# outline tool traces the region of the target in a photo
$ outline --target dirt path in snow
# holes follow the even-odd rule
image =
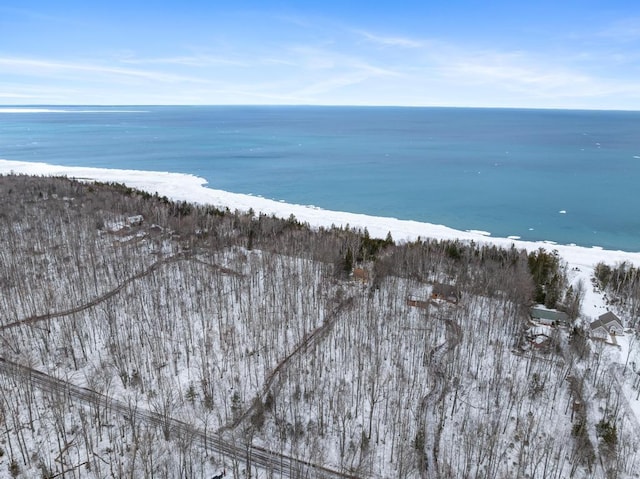
[[[100,303],[109,299],[117,294],[129,284],[139,279],[152,273],[162,266],[171,263],[187,259],[186,254],[179,254],[160,260],[141,272],[127,279],[115,288],[100,296],[86,303],[67,310],[59,311],[40,315],[36,315],[1,326],[0,330],[4,330],[18,326],[26,325],[61,317],[67,316],[84,311],[97,305]]]
[[[116,287],[100,296],[84,304],[66,310],[37,315],[0,326],[0,331],[19,326],[29,325],[48,320],[67,316],[87,310],[115,296],[131,283],[144,277],[152,273],[161,267],[171,263],[194,259],[191,253],[180,253],[160,260],[153,264],[148,268],[133,276],[128,278]],[[195,259],[199,263],[230,275],[243,276],[242,274],[227,268]]]
[[[341,312],[353,305],[354,297],[349,297],[339,302],[339,303],[325,320],[322,325],[305,335],[300,342],[288,355],[284,357],[266,377],[262,390],[259,394],[260,399],[263,403],[277,380],[282,381],[282,373],[288,366],[292,358],[304,351],[321,339],[325,337],[338,318]],[[221,433],[235,429],[255,412],[258,406],[258,401],[253,401],[252,405],[247,409],[234,421],[219,428],[217,433]]]
[[[448,382],[445,371],[444,360],[449,352],[453,351],[459,344],[462,338],[462,330],[458,323],[450,319],[445,319],[446,333],[445,341],[430,351],[427,366],[433,382],[432,388],[423,398],[420,404],[418,434],[422,434],[422,448],[423,454],[419,454],[418,463],[421,479],[440,479],[440,468],[438,463],[440,438],[444,420],[444,415],[440,412],[442,403],[448,391]]]

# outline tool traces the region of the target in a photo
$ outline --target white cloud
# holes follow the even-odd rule
[[[441,70],[450,76],[462,77],[475,82],[499,82],[509,85],[517,85],[547,89],[561,88],[585,83],[591,80],[586,75],[557,68],[552,65],[538,66],[526,60],[519,55],[489,55],[485,54],[467,58],[458,58],[446,63]]]
[[[352,102],[360,104],[438,105],[509,106],[560,106],[587,103],[620,104],[626,96],[637,103],[640,87],[627,71],[637,65],[637,54],[628,49],[588,49],[581,43],[582,49],[563,50],[562,54],[547,54],[542,50],[481,49],[473,44],[457,44],[433,38],[418,39],[407,36],[390,36],[348,27],[334,28],[330,32],[318,26],[309,36],[289,37],[267,44],[237,41],[225,37],[221,49],[199,46],[177,50],[170,55],[140,56],[131,49],[109,54],[109,58],[94,57],[89,60],[45,59],[0,56],[0,98],[45,103],[56,95],[68,102],[102,103],[110,95],[119,103],[295,103],[326,104]],[[36,90],[42,84],[42,97]],[[33,90],[24,89],[27,84],[33,86]]]
[[[343,88],[367,82],[374,85],[379,79],[402,76],[401,72],[375,64],[377,58],[364,55],[353,55],[330,49],[304,45],[300,45],[287,49],[288,54],[286,62],[288,67],[295,65],[296,69],[290,70],[290,76],[286,86],[280,86],[287,92],[286,96],[303,103],[330,103],[333,95],[338,95]]]
[[[355,71],[353,72],[347,72],[330,76],[311,84],[305,86],[293,92],[294,97],[306,98],[310,100],[314,99],[319,95],[325,95],[334,91],[334,90],[361,83],[371,77],[362,71]]]
[[[374,65],[376,58],[368,58],[362,54],[358,56],[334,51],[329,49],[305,46],[298,46],[290,48],[290,54],[289,61],[297,66],[311,70],[330,70],[365,71],[372,75],[381,76],[395,76],[399,73],[391,69]]]
[[[424,46],[424,42],[405,37],[389,36],[380,35],[361,30],[356,30],[355,33],[365,38],[369,42],[384,46],[391,47],[414,48],[419,48]]]
[[[479,92],[487,92],[500,90],[517,93],[523,102],[539,99],[562,102],[567,99],[584,99],[586,103],[598,99],[605,102],[608,96],[630,95],[635,97],[639,94],[640,86],[623,76],[608,73],[605,62],[610,60],[597,57],[582,61],[568,57],[554,56],[522,51],[491,51],[460,48],[452,45],[442,45],[428,56],[428,72],[423,64],[419,74],[437,76],[450,82],[454,86],[473,88]]]
[[[247,67],[248,63],[221,57],[206,55],[196,55],[194,56],[160,57],[156,58],[138,58],[134,56],[128,56],[120,59],[121,63],[139,65],[149,64],[170,65],[177,65],[193,67],[220,66],[243,67]]]
[[[34,99],[39,97],[37,95],[12,92],[1,92],[0,90],[0,98],[11,99]]]
[[[79,63],[23,58],[0,57],[0,68],[4,68],[7,72],[13,75],[20,74],[26,75],[45,76],[53,74],[83,73],[94,75],[94,80],[101,80],[100,75],[108,75],[112,77],[133,78],[148,80],[165,83],[177,83],[181,82],[196,83],[206,83],[206,81],[199,78],[155,71],[142,70],[87,63]]]

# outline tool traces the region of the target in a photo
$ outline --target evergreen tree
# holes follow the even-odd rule
[[[347,251],[345,255],[343,268],[344,272],[348,275],[352,273],[353,267],[353,255],[351,251],[351,249],[347,249]]]

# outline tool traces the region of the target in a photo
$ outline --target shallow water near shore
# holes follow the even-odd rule
[[[0,111],[0,158],[78,166],[192,173],[206,179],[213,188],[342,211],[448,225],[456,229],[485,231],[496,237],[516,237],[531,241],[543,240],[640,252],[640,196],[636,193],[640,170],[640,112],[348,107],[43,107],[37,111],[21,114]]]

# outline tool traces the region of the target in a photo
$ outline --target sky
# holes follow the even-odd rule
[[[138,105],[161,104],[212,105],[244,104],[365,105],[546,108],[640,110],[640,1],[540,0],[526,2],[510,0],[306,1],[139,1],[3,0],[0,4],[0,105]]]

